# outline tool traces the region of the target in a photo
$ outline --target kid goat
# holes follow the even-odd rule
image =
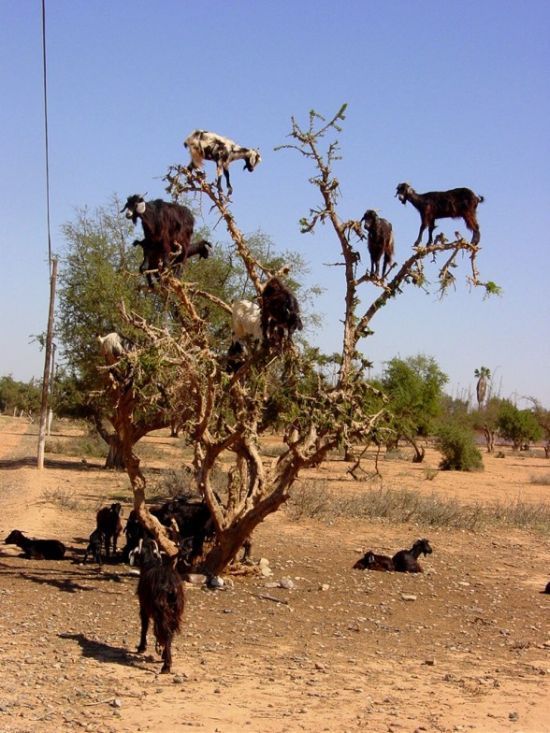
[[[194,130],[185,140],[183,144],[190,151],[191,161],[189,165],[189,170],[197,169],[202,170],[204,160],[216,162],[217,186],[220,193],[222,172],[226,180],[228,195],[232,194],[229,172],[229,166],[233,161],[241,159],[245,160],[244,169],[253,172],[255,168],[261,161],[259,150],[243,147],[231,140],[215,133],[202,130]]]
[[[421,217],[421,224],[418,236],[414,246],[418,246],[421,242],[422,236],[426,228],[430,229],[427,245],[431,245],[436,220],[442,218],[463,218],[466,225],[473,233],[471,243],[477,245],[480,240],[480,231],[476,213],[477,205],[484,201],[484,197],[476,194],[468,188],[458,188],[440,192],[428,192],[420,195],[407,183],[399,183],[396,189],[396,195],[404,206],[408,200],[419,212]]]

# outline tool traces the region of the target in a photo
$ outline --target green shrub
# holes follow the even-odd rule
[[[443,426],[438,430],[436,446],[443,456],[439,466],[443,470],[475,471],[483,469],[483,463],[481,453],[475,445],[473,433],[461,425],[450,423]]]

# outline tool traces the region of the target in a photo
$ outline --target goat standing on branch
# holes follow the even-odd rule
[[[421,217],[421,224],[418,236],[414,246],[419,246],[425,229],[429,229],[428,247],[433,243],[433,232],[435,228],[435,220],[442,218],[463,218],[466,225],[473,233],[471,244],[478,245],[480,240],[480,231],[476,213],[478,204],[484,201],[484,197],[476,194],[468,188],[458,188],[442,192],[428,192],[420,195],[407,183],[399,183],[396,189],[396,195],[404,206],[408,200],[419,212]]]
[[[367,210],[361,220],[368,233],[368,247],[371,263],[371,268],[370,273],[371,277],[379,277],[380,259],[384,256],[382,271],[382,279],[384,279],[388,270],[393,262],[394,248],[394,238],[391,223],[385,219],[381,218],[374,210]]]
[[[191,161],[188,167],[191,172],[195,168],[202,170],[204,160],[216,162],[217,187],[220,193],[222,172],[226,180],[228,195],[232,194],[229,172],[229,166],[234,160],[244,159],[245,163],[244,168],[252,173],[261,160],[259,150],[243,147],[231,140],[215,133],[202,130],[194,130],[185,140],[183,144],[190,151]]]
[[[293,333],[297,330],[302,330],[303,326],[300,316],[300,311],[297,299],[291,291],[276,277],[272,277],[264,285],[261,296],[261,326],[265,344],[278,350],[285,341],[290,343]]]
[[[185,206],[164,201],[160,199],[145,202],[143,197],[139,195],[131,195],[121,211],[126,213],[126,218],[131,219],[135,225],[140,218],[145,236],[144,240],[135,240],[133,244],[143,246],[144,259],[140,267],[140,273],[147,272],[147,279],[151,287],[153,285],[148,270],[160,270],[174,263],[184,264],[188,257],[197,254],[203,258],[208,257],[210,244],[203,240],[197,243],[191,243],[194,227],[194,217],[191,211]]]

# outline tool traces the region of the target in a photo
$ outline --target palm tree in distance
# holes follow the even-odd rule
[[[487,393],[488,384],[491,377],[491,373],[489,368],[482,366],[480,368],[476,368],[474,374],[477,379],[476,391],[478,404],[479,409],[481,409],[486,397]]]

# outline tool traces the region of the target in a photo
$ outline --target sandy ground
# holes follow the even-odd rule
[[[79,564],[99,505],[123,499],[126,516],[130,505],[126,475],[103,471],[98,460],[48,454],[45,471],[35,469],[36,425],[0,417],[0,538],[16,527],[35,536],[60,538],[69,546],[68,559],[56,562],[23,559],[15,546],[0,546],[0,733],[180,731],[275,733],[302,731],[401,733],[457,731],[540,733],[550,732],[550,596],[539,593],[550,578],[550,538],[526,531],[468,532],[353,520],[291,522],[285,511],[269,518],[255,533],[254,558],[267,557],[274,576],[231,577],[224,591],[187,588],[185,629],[175,642],[173,675],[159,675],[160,659],[153,651],[143,657],[134,653],[140,632],[135,577],[126,565],[105,565],[103,571]],[[488,458],[482,474],[440,473],[428,482],[425,472],[438,461],[433,453],[421,467],[402,460],[381,462],[385,485],[456,497],[463,501],[549,501],[550,487],[533,482],[533,476],[550,476],[550,463],[541,457],[507,454],[504,459]],[[425,573],[417,575],[360,572],[350,569],[363,549],[392,553],[420,536],[428,536],[435,552],[423,562]],[[334,460],[311,475],[342,491],[360,491],[364,485],[345,478],[343,462]],[[177,457],[167,436],[159,435],[148,440],[169,457]],[[151,462],[147,470],[159,472],[167,461]],[[271,587],[284,578],[291,580],[294,588]],[[71,436],[69,427],[55,436],[59,442]]]

